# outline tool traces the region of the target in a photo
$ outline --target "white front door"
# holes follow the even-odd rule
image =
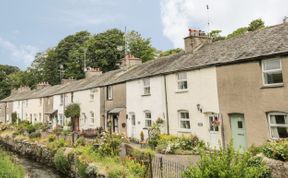
[[[214,149],[220,149],[221,145],[221,136],[220,125],[220,121],[218,117],[218,115],[210,115],[208,116],[209,122],[209,129],[210,143],[209,143],[211,148]]]
[[[133,112],[131,115],[131,137],[135,137],[136,136],[135,133],[136,119],[135,115]]]

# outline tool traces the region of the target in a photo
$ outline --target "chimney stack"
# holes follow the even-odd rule
[[[46,87],[50,86],[48,82],[41,82],[37,84],[36,89],[42,89]]]
[[[97,67],[95,68],[87,67],[87,70],[85,72],[85,77],[88,78],[89,78],[93,76],[98,76],[102,74],[102,72],[101,68]]]
[[[123,60],[122,58],[122,63],[120,64],[120,68],[128,68],[133,66],[142,64],[142,60],[139,58],[134,57],[132,54],[127,54]]]
[[[184,38],[185,48],[185,52],[188,53],[192,53],[201,47],[205,44],[207,44],[210,40],[208,36],[206,35],[204,31],[193,29],[189,29],[189,36]]]

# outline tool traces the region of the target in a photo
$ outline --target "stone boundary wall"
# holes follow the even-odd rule
[[[8,137],[1,137],[0,135],[0,145],[7,150],[17,153],[19,155],[27,157],[37,162],[52,168],[56,169],[54,162],[53,163],[55,153],[47,148],[46,146],[41,144],[28,142],[29,141],[17,140],[16,139],[6,136]],[[76,160],[74,156],[74,161],[70,162],[69,175],[66,174],[65,176],[73,178],[79,178],[77,171],[76,164]],[[98,177],[103,178],[107,177],[108,176],[102,175],[98,175]],[[71,150],[71,148],[66,148],[65,152]]]

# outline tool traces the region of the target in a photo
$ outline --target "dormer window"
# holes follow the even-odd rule
[[[144,79],[143,80],[143,85],[144,95],[150,95],[150,79],[148,78]]]
[[[282,69],[281,64],[281,60],[279,59],[271,59],[267,60],[263,60],[262,63],[263,80],[264,85],[268,85],[282,84],[283,82]]]
[[[186,90],[188,89],[187,74],[186,72],[180,72],[182,73],[178,73],[177,76],[177,82],[178,90]]]

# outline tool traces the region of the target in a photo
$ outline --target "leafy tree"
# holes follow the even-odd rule
[[[220,35],[222,31],[220,30],[213,30],[207,35],[211,38],[212,38],[213,43],[215,41],[224,40],[225,38],[225,37]]]
[[[239,36],[246,33],[248,30],[248,28],[246,27],[242,27],[238,28],[238,29],[234,31],[226,37],[229,38],[227,39],[233,38],[237,36]]]
[[[146,39],[142,37],[139,33],[135,31],[130,31],[132,32],[127,33],[126,37],[128,45],[128,49],[130,53],[134,55],[136,57],[142,59],[142,62],[146,62],[146,61],[154,59],[156,55],[156,49],[152,47],[150,38]]]
[[[72,104],[68,105],[66,109],[65,110],[64,115],[65,113],[65,117],[70,118],[79,118],[80,116],[80,108],[79,104],[73,103],[75,104]]]
[[[0,70],[0,99],[4,99],[5,97],[9,96],[11,91],[10,90],[10,86],[9,79],[5,72]]]
[[[171,55],[176,54],[183,51],[183,49],[179,48],[175,48],[177,49],[172,49],[165,51],[160,52],[160,56],[159,54],[160,57],[167,56]]]
[[[247,30],[250,31],[255,31],[259,29],[261,29],[265,27],[265,25],[263,20],[259,18],[259,19],[254,20],[251,22],[250,23]]]
[[[124,47],[125,42],[124,41],[124,34],[121,30],[117,29],[111,29],[101,33],[97,34],[92,37],[94,38],[89,39],[86,44],[87,48],[87,55],[88,65],[92,67],[100,67],[104,72],[116,69],[117,67],[117,63],[120,63],[120,61],[124,56],[124,51],[122,51],[118,50],[119,45],[120,46]]]

